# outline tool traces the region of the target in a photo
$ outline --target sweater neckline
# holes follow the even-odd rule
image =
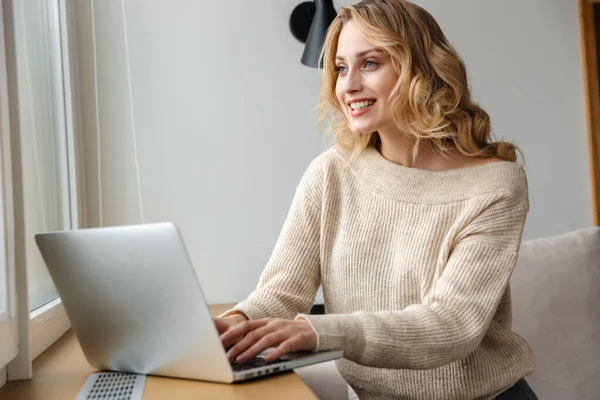
[[[359,155],[350,161],[351,152],[336,146],[337,152],[344,160],[349,169],[366,185],[376,192],[391,198],[409,202],[435,204],[459,201],[481,194],[492,192],[511,192],[518,188],[525,189],[527,185],[525,173],[521,165],[515,162],[505,161],[492,162],[440,171],[434,171],[421,169],[400,165],[388,160],[374,146],[368,146]]]

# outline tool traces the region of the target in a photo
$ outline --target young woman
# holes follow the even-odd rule
[[[253,294],[215,321],[225,347],[235,344],[227,355],[241,363],[270,347],[277,348],[266,360],[270,361],[290,351],[340,349],[345,353],[337,367],[361,399],[536,399],[524,379],[534,369],[532,353],[526,342],[511,330],[511,305],[509,280],[515,265],[528,206],[527,181],[522,167],[516,163],[516,147],[508,142],[491,142],[489,116],[471,100],[464,64],[448,42],[434,18],[423,9],[405,0],[367,0],[341,10],[330,28],[323,49],[324,65],[321,98],[321,115],[329,117],[337,144],[311,162],[300,183],[278,242]],[[326,315],[307,315],[319,285],[323,287]]]

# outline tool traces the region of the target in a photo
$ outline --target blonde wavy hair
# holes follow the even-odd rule
[[[364,0],[357,4],[342,8],[329,28],[320,57],[323,67],[320,96],[318,108],[319,123],[328,122],[327,132],[334,132],[337,145],[354,151],[354,156],[370,145],[379,146],[380,142],[377,132],[357,135],[352,133],[348,121],[336,96],[337,71],[335,62],[339,36],[344,25],[351,20],[358,24],[368,41],[379,48],[390,57],[394,69],[399,77],[391,93],[390,104],[392,118],[397,128],[414,139],[413,160],[417,159],[421,143],[444,155],[454,146],[462,154],[470,156],[497,157],[506,161],[516,161],[518,148],[512,143],[491,141],[491,127],[489,115],[472,100],[467,80],[465,65],[456,51],[449,43],[435,19],[424,9],[406,0]]]

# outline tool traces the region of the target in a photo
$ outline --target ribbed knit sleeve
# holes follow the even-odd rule
[[[508,283],[516,262],[524,223],[528,209],[526,190],[518,188],[509,193],[491,193],[481,195],[479,202],[485,205],[465,226],[458,235],[442,272],[434,286],[419,304],[410,305],[404,309],[374,312],[356,312],[347,314],[308,315],[302,314],[297,317],[307,319],[318,335],[318,350],[339,349],[344,350],[344,357],[361,365],[380,368],[415,369],[429,369],[439,367],[464,358],[477,348],[488,328]]]
[[[321,283],[320,266],[320,232],[321,210],[318,205],[321,201],[323,176],[322,167],[322,156],[313,161],[304,174],[297,188],[287,217],[277,242],[270,258],[260,277],[257,287],[249,297],[221,316],[227,316],[241,311],[250,319],[257,319],[267,317],[292,319],[299,313],[308,312],[313,303],[317,290]]]

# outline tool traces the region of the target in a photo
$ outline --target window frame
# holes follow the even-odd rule
[[[71,326],[61,301],[60,298],[55,298],[48,303],[35,309],[30,312],[30,320],[29,324],[30,334],[30,360],[32,361],[45,351],[49,347],[69,330]]]
[[[2,239],[0,243],[3,248],[3,269],[7,274],[0,281],[6,291],[5,299],[7,319],[0,321],[0,386],[7,381],[7,366],[18,355],[18,338],[16,306],[16,287],[14,254],[12,245],[14,232],[11,220],[13,214],[12,201],[12,180],[10,126],[10,112],[8,100],[8,81],[7,58],[4,24],[4,9],[0,6],[0,175],[0,235]]]

